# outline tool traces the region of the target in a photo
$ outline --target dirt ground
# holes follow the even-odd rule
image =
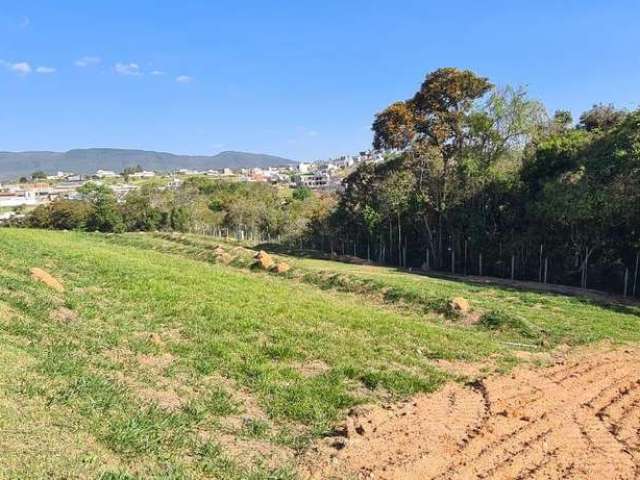
[[[346,478],[387,480],[434,479],[640,479],[640,348],[598,350],[558,357],[554,366],[542,369],[520,367],[510,375],[490,377],[466,386],[451,384],[431,395],[420,395],[405,403],[371,408],[359,407],[350,412],[346,424],[311,450],[301,468],[303,478],[314,479]]]

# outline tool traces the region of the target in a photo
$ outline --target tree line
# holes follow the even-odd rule
[[[113,233],[132,231],[174,231],[224,234],[261,240],[284,241],[302,237],[315,211],[328,201],[328,197],[316,195],[306,188],[288,189],[260,183],[244,183],[215,180],[204,177],[190,177],[178,189],[171,189],[150,183],[128,193],[120,200],[109,185],[96,182],[88,182],[78,189],[78,199],[57,199],[47,204],[41,204],[13,225],[33,228],[94,231]]]
[[[542,104],[529,98],[524,89],[499,88],[471,71],[445,68],[430,73],[412,99],[396,102],[377,114],[373,123],[374,147],[400,151],[381,164],[363,164],[347,177],[336,208],[317,225],[311,225],[308,240],[318,248],[329,249],[394,265],[464,274],[489,275],[605,289],[628,294],[640,294],[638,266],[640,246],[640,111],[628,112],[603,104],[596,105],[574,122],[570,113],[562,110],[549,116]]]

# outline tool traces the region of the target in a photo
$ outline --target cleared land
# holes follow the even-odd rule
[[[304,477],[312,467],[324,475],[363,474],[358,467],[338,459],[328,471],[314,455],[332,441],[349,410],[360,405],[393,405],[392,412],[406,407],[405,398],[436,405],[438,396],[457,388],[470,398],[471,410],[451,424],[459,432],[485,418],[487,422],[465,447],[452,443],[449,461],[464,463],[476,448],[482,451],[481,437],[491,445],[524,421],[495,412],[488,416],[482,390],[506,410],[523,402],[544,418],[566,404],[538,406],[523,386],[535,389],[538,381],[515,369],[515,378],[499,376],[477,381],[493,372],[509,372],[516,364],[549,365],[556,361],[551,349],[606,340],[616,343],[640,341],[638,307],[613,304],[602,305],[589,300],[419,277],[380,267],[349,265],[317,260],[287,258],[292,270],[280,275],[249,270],[251,251],[224,245],[231,258],[222,266],[213,252],[217,241],[200,237],[135,234],[122,236],[6,229],[0,231],[0,451],[0,478],[98,478],[102,479],[277,478]],[[568,361],[567,373],[574,374],[556,388],[587,395],[593,389],[614,389],[615,375],[637,375],[637,363],[582,369]],[[637,450],[637,389],[601,415],[603,425],[630,409],[629,419],[620,421],[622,438]],[[443,315],[450,299],[457,296],[468,298],[473,311],[457,317]],[[45,269],[64,285],[62,293],[30,277],[33,267]],[[550,373],[539,372],[541,395],[551,387]],[[637,362],[637,351],[624,355],[618,348],[612,356]],[[358,452],[351,437],[340,452]],[[434,427],[444,417],[421,419]],[[633,465],[639,461],[634,449],[628,456]],[[583,412],[571,400],[568,411]],[[514,387],[515,401],[503,392]],[[505,444],[503,454],[518,452]],[[510,380],[515,387],[497,385]],[[448,381],[459,382],[439,390]],[[604,392],[602,401],[614,399]]]
[[[496,376],[468,386],[450,384],[435,394],[417,396],[408,402],[383,407],[355,408],[338,436],[330,437],[310,452],[305,473],[311,478],[372,478],[384,480],[417,479],[605,479],[636,479],[640,470],[640,353],[636,348],[617,351],[582,354],[569,359],[559,358],[556,366],[538,371],[518,369],[511,376]]]

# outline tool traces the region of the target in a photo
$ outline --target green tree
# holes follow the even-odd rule
[[[88,220],[92,213],[92,207],[87,202],[76,200],[59,199],[51,203],[49,207],[50,227],[56,229],[64,229],[69,230],[84,229]]]
[[[92,211],[86,223],[86,228],[91,231],[112,232],[119,232],[124,230],[124,225],[122,215],[118,208],[116,199],[112,189],[105,185],[92,182],[88,182],[78,189],[81,198],[92,206]]]
[[[471,71],[452,68],[441,68],[428,75],[418,91],[410,101],[394,104],[376,117],[373,126],[375,136],[374,144],[380,147],[409,149],[416,172],[418,193],[424,207],[423,217],[427,233],[427,241],[440,264],[442,260],[443,243],[450,198],[455,191],[456,166],[463,160],[469,132],[470,115],[476,101],[490,91],[492,84],[485,78],[477,76]],[[437,224],[438,242],[434,238],[433,222]]]
[[[620,124],[625,119],[627,112],[623,110],[616,109],[612,104],[595,104],[592,108],[581,115],[579,120],[578,127],[585,130],[590,131],[598,130],[603,131],[608,130]]]
[[[294,189],[292,193],[292,198],[296,200],[303,201],[309,198],[313,195],[313,193],[311,189],[307,187],[299,187],[295,189]]]
[[[407,171],[394,171],[385,177],[380,186],[380,197],[383,210],[387,212],[387,217],[390,221],[390,229],[392,229],[391,219],[395,219],[397,230],[397,240],[398,264],[403,265],[403,244],[402,217],[408,209],[409,198],[413,189],[415,180],[412,174]]]
[[[154,189],[146,185],[138,190],[130,192],[125,198],[121,208],[123,219],[126,229],[130,231],[150,231],[159,229],[163,220],[163,213],[161,209],[155,206],[153,201]]]
[[[39,205],[33,210],[29,214],[26,219],[26,223],[29,227],[34,228],[46,229],[51,228],[51,219],[49,207],[46,205]]]

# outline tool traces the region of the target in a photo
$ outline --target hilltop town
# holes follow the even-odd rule
[[[48,174],[42,171],[34,172],[31,176],[0,184],[0,222],[18,218],[27,211],[39,205],[46,204],[58,199],[75,200],[79,198],[78,189],[88,182],[108,185],[119,201],[123,201],[127,194],[137,189],[142,185],[151,183],[161,189],[178,189],[186,178],[199,176],[229,182],[240,182],[263,183],[292,188],[302,187],[320,191],[340,191],[343,179],[355,168],[362,163],[382,163],[394,150],[368,150],[352,155],[343,155],[333,158],[311,162],[302,162],[292,166],[276,166],[233,169],[229,168],[200,170],[181,168],[171,171],[156,171],[146,170],[140,165],[129,167],[120,172],[111,170],[99,169],[91,174],[58,171],[54,174]]]

